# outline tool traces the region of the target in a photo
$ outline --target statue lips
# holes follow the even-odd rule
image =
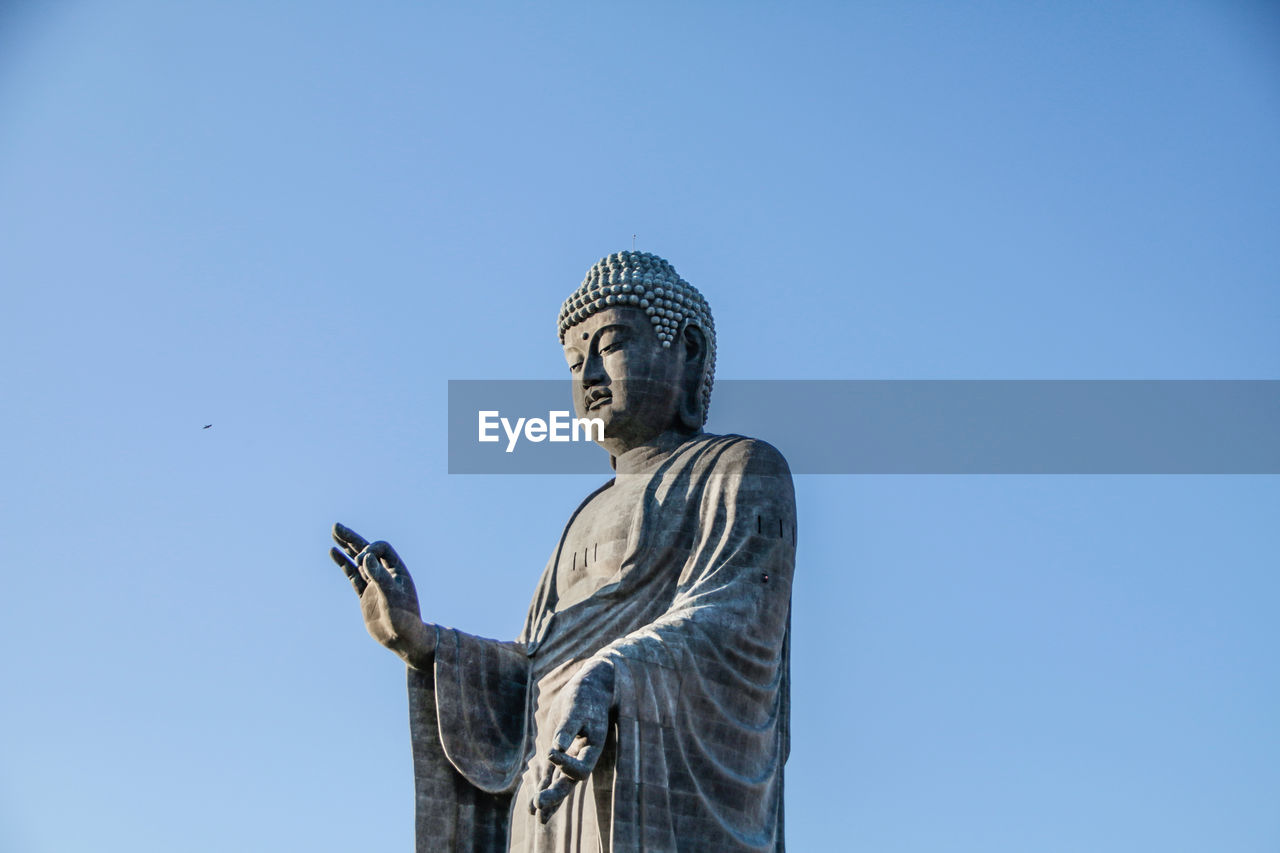
[[[599,389],[589,393],[586,398],[586,407],[587,411],[591,411],[599,406],[603,406],[611,401],[611,392],[606,389]]]

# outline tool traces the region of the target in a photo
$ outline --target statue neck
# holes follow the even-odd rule
[[[617,456],[611,456],[611,464],[618,475],[630,475],[650,472],[682,444],[700,434],[701,430],[690,431],[674,427],[660,434],[648,442],[630,449]]]

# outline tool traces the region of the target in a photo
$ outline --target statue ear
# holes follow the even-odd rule
[[[707,344],[705,335],[699,327],[691,324],[685,327],[682,337],[685,359],[679,415],[681,423],[687,430],[700,431],[704,422],[702,393],[707,355]]]

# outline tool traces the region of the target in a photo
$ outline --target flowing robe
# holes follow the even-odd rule
[[[432,671],[408,670],[419,852],[505,853],[516,849],[552,853],[590,849],[621,851],[783,851],[783,767],[789,751],[789,620],[795,545],[794,493],[787,464],[771,445],[743,437],[701,435],[678,445],[654,464],[634,509],[618,572],[586,598],[560,602],[556,576],[570,521],[534,595],[523,632],[512,644],[442,628]],[[536,749],[545,753],[555,695],[580,667],[603,658],[614,664],[616,711],[600,762],[541,830],[527,809],[537,785],[526,772]]]

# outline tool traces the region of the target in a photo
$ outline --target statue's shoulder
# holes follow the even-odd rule
[[[782,477],[791,478],[791,472],[785,458],[778,449],[766,441],[736,434],[717,435],[704,433],[696,439],[698,452],[706,455],[717,473],[733,473],[759,476]]]

